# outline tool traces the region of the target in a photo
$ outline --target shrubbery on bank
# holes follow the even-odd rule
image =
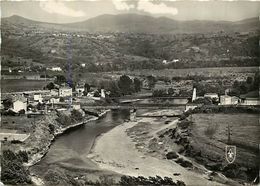
[[[32,182],[29,176],[29,171],[24,168],[23,163],[28,162],[28,156],[26,152],[24,151],[20,151],[17,153],[15,153],[10,150],[4,150],[1,157],[1,169],[2,167],[1,174],[1,181],[5,184],[17,185],[26,184],[31,184]]]

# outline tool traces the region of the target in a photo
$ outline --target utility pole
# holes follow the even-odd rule
[[[232,130],[232,125],[231,127],[228,123],[227,130],[228,139],[227,142],[229,144],[231,144],[231,140]]]

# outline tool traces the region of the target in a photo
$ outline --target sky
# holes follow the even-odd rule
[[[37,1],[26,1],[18,0],[16,1],[1,1],[1,17],[8,17],[13,15],[17,15],[34,20],[46,22],[59,23],[65,23],[82,21],[104,14],[119,14],[134,13],[154,16],[155,17],[165,16],[177,20],[211,20],[218,21],[222,20],[229,21],[236,21],[248,18],[260,16],[260,0],[245,1],[231,0],[226,1],[216,0],[212,1],[208,0],[199,0],[195,1],[187,0],[132,0],[128,1],[124,0],[71,0],[63,1],[65,0]]]

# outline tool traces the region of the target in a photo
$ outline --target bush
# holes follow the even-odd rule
[[[48,127],[51,134],[55,134],[54,133],[55,128],[53,124],[49,124]]]
[[[182,129],[187,129],[193,122],[186,119],[183,120],[178,123],[178,126]]]
[[[114,178],[109,178],[109,176],[100,176],[99,179],[100,180],[96,182],[95,185],[106,186],[116,185],[114,180],[112,179]]]
[[[170,151],[172,152],[167,153],[166,156],[167,159],[175,159],[179,157],[176,152]]]
[[[58,118],[55,120],[62,125],[66,126],[71,125],[71,118],[70,117],[66,115],[61,113],[62,114],[58,114]]]
[[[49,169],[45,175],[44,174],[44,179],[48,182],[54,185],[58,185],[61,184],[62,180],[64,179],[64,175],[61,175],[61,173],[56,171],[56,170]]]
[[[177,163],[184,167],[192,167],[193,165],[191,162],[187,161],[182,158],[179,158],[176,160],[176,164]]]
[[[76,121],[80,121],[83,120],[83,116],[81,112],[77,110],[76,111],[75,109],[71,111],[71,118]]]
[[[17,155],[18,158],[23,162],[29,163],[28,162],[28,155],[26,151],[22,151],[20,150]]]
[[[142,176],[135,177],[129,176],[122,176],[119,182],[119,185],[168,185],[181,186],[185,186],[184,182],[178,181],[176,182],[178,183],[173,182],[172,178],[166,177],[163,178],[159,176],[146,178]]]
[[[9,150],[4,150],[1,159],[1,165],[2,169],[1,174],[1,181],[6,184],[17,185],[26,184],[30,184],[31,182],[31,180],[29,176],[29,171],[24,168],[23,166],[23,162],[27,162],[28,161],[28,157],[26,152],[24,151],[19,151],[17,155],[13,152]]]

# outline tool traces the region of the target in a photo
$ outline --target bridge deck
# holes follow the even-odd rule
[[[82,106],[82,108],[87,109],[131,109],[135,108],[136,109],[176,109],[180,107],[183,107],[181,108],[185,109],[185,105],[107,105],[105,106]]]

